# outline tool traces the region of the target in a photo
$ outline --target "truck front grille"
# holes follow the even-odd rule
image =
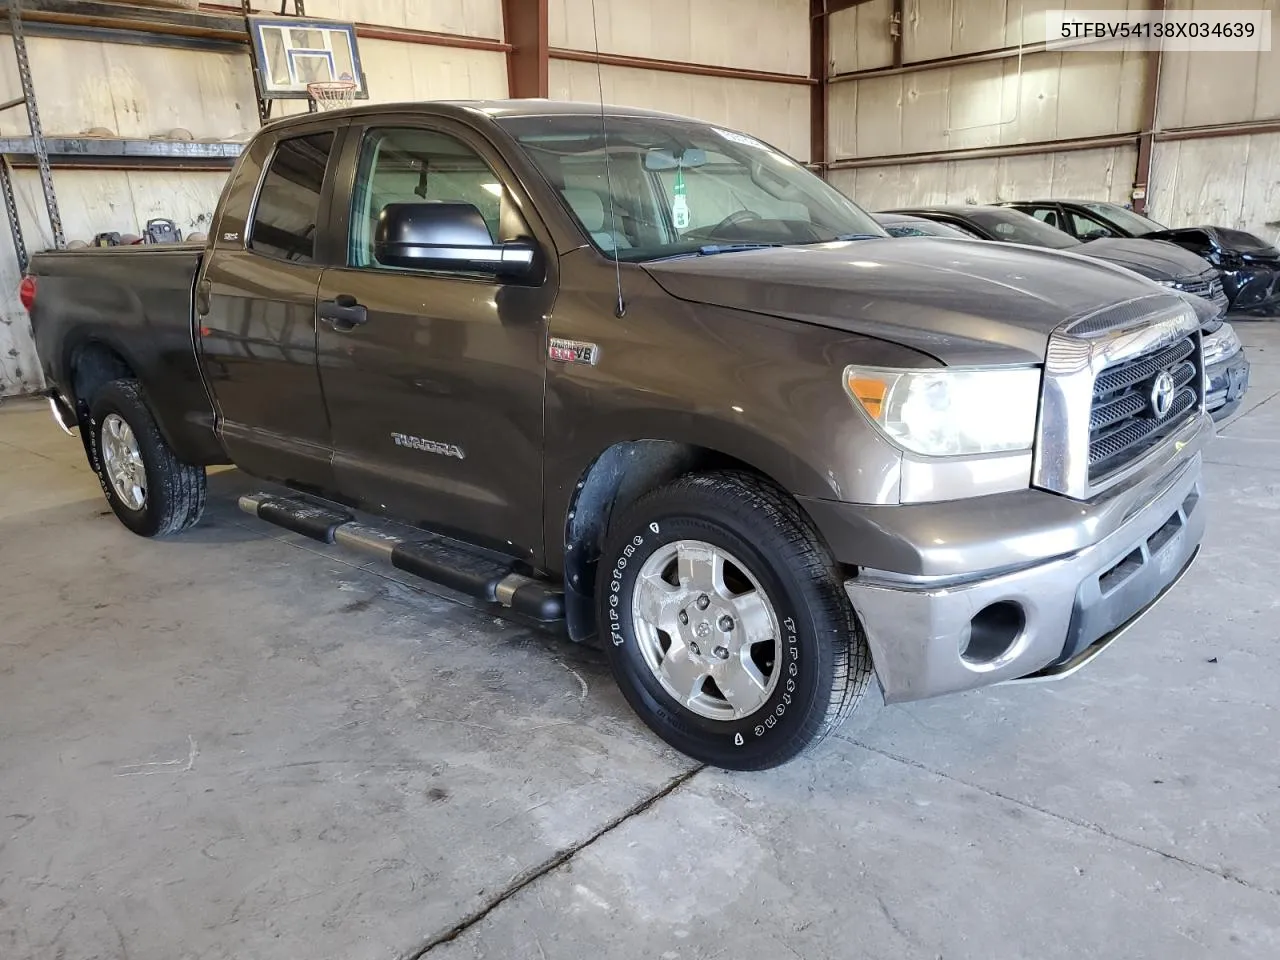
[[[1089,483],[1096,483],[1139,457],[1173,432],[1193,412],[1199,408],[1203,389],[1199,332],[1145,354],[1128,358],[1104,369],[1094,381],[1089,427]]]
[[[1181,291],[1211,300],[1223,296],[1223,288],[1221,280],[1216,276],[1206,277],[1202,275],[1191,280],[1177,283],[1176,287]]]

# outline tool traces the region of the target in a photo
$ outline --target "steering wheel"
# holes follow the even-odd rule
[[[733,212],[725,217],[707,232],[710,235],[715,235],[724,228],[745,222],[764,219],[759,214],[753,211],[744,208]]]

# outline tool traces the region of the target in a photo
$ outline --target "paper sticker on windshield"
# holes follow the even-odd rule
[[[714,132],[723,138],[731,142],[746,146],[755,147],[763,146],[757,141],[745,135],[732,131],[728,131],[713,127]]]

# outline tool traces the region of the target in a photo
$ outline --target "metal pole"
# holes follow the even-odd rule
[[[64,248],[65,240],[52,177],[50,164],[38,111],[21,18],[21,0],[9,0],[9,20],[33,143],[33,151],[36,158],[48,216],[56,248]]]
[[[24,239],[13,187],[12,169],[7,156],[0,156],[0,190],[3,194],[3,198],[21,273],[25,274],[29,261],[28,254]]]

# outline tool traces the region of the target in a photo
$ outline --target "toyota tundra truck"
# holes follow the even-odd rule
[[[79,435],[116,518],[145,538],[176,534],[201,519],[208,465],[232,464],[265,484],[239,506],[263,521],[349,548],[604,648],[624,697],[659,737],[696,759],[729,768],[763,769],[785,762],[838,726],[876,681],[886,703],[909,701],[1001,683],[1066,677],[1087,663],[1148,611],[1188,571],[1203,538],[1202,447],[1210,438],[1198,302],[1100,261],[1028,248],[949,239],[893,240],[859,207],[775,148],[735,130],[657,112],[533,100],[364,106],[272,122],[250,140],[229,177],[205,244],[43,252],[22,284],[56,420]]]

